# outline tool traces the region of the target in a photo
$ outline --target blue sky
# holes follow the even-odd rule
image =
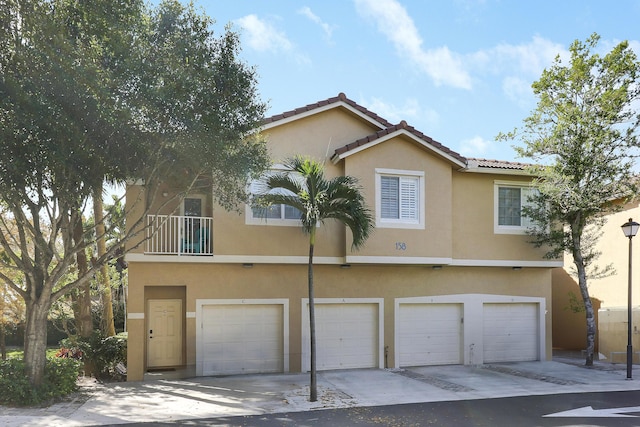
[[[519,126],[537,103],[530,87],[557,55],[567,59],[569,46],[575,39],[584,40],[595,31],[601,36],[600,53],[605,53],[621,40],[627,40],[640,57],[640,0],[593,1],[589,0],[454,0],[450,1],[406,0],[200,0],[195,3],[215,20],[218,33],[229,23],[241,34],[242,60],[258,68],[260,97],[270,105],[267,115],[273,115],[344,93],[351,99],[394,123],[404,120],[422,132],[465,156],[515,161],[528,160],[517,158],[511,143],[495,141],[495,136]]]

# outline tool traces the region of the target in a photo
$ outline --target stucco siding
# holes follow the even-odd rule
[[[532,269],[449,267],[438,270],[423,267],[401,266],[394,267],[370,266],[353,266],[347,269],[336,266],[315,266],[315,289],[317,298],[333,298],[356,299],[378,298],[384,300],[383,338],[384,347],[388,347],[387,366],[394,367],[395,349],[394,301],[398,298],[480,293],[529,297],[541,297],[550,305],[551,292],[550,283],[550,273],[548,269]],[[307,271],[305,265],[254,265],[251,269],[241,265],[187,264],[166,264],[161,270],[157,264],[135,263],[130,266],[130,280],[136,282],[136,290],[130,296],[129,312],[144,312],[143,300],[152,292],[157,293],[159,288],[166,287],[173,290],[184,285],[186,300],[186,314],[196,312],[196,300],[211,299],[242,299],[250,296],[254,299],[287,299],[289,303],[289,315],[288,357],[291,371],[296,372],[301,370],[302,304],[307,295]],[[129,320],[129,379],[142,379],[144,368],[146,335],[144,331],[144,319]],[[188,318],[185,333],[186,352],[185,357],[186,364],[195,364],[196,325],[193,318]],[[551,345],[550,314],[546,313],[546,324],[546,358],[550,357]]]

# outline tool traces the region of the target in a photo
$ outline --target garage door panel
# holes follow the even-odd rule
[[[280,372],[284,370],[283,357],[283,310],[282,305],[274,304],[235,304],[228,305],[216,304],[203,306],[202,313],[202,323],[203,375],[275,372]]]
[[[318,370],[344,369],[377,367],[379,354],[378,334],[378,303],[315,303],[316,329],[316,362]],[[306,331],[306,345],[309,349],[308,322],[304,327]],[[303,360],[304,369],[309,369],[308,357]]]
[[[400,366],[412,366],[446,364],[456,364],[461,363],[462,309],[462,304],[407,303],[399,305],[399,312],[397,329]]]
[[[483,330],[484,362],[488,363],[495,362],[530,361],[539,359],[539,336],[538,305],[534,303],[506,303],[502,304],[485,304],[483,311]]]

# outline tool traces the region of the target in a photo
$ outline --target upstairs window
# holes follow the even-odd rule
[[[376,169],[376,227],[404,228],[424,228],[424,208],[423,204],[424,194],[424,172]]]
[[[500,234],[525,234],[527,229],[531,226],[532,222],[523,212],[523,208],[529,204],[529,198],[533,193],[536,190],[524,183],[508,182],[496,181],[494,185],[494,232]]]
[[[271,225],[290,226],[300,226],[301,213],[298,209],[282,204],[278,204],[267,207],[253,207],[247,204],[246,211],[246,217],[245,219],[247,224]],[[260,193],[263,185],[262,180],[254,180],[249,185],[249,191],[251,195],[256,195]],[[282,173],[285,169],[283,167],[266,172],[266,174]]]

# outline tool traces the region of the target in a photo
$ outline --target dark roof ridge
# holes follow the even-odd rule
[[[405,120],[401,120],[398,124],[389,126],[374,133],[375,134],[368,135],[335,150],[334,155],[339,155],[374,141],[394,132],[401,130],[405,130],[432,146],[436,149],[445,153],[451,157],[464,164],[467,164],[467,159],[463,156],[447,147],[430,137],[410,126]]]
[[[331,97],[314,103],[275,115],[263,119],[263,124],[273,123],[290,117],[308,112],[321,107],[340,102],[343,102],[372,119],[380,123],[382,126],[386,127],[393,126],[390,122],[382,117],[351,100],[341,91],[337,96]]]
[[[519,162],[500,160],[480,158],[467,158],[469,167],[475,166],[476,167],[488,168],[511,169],[518,169],[523,170],[531,166],[535,166],[532,164]]]

